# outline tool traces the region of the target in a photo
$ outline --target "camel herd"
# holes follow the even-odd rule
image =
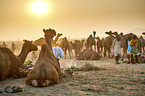
[[[33,43],[31,41],[25,40],[21,51],[19,55],[17,56],[8,48],[4,47],[0,47],[0,81],[10,78],[17,78],[26,77],[26,84],[36,87],[40,86],[41,87],[47,86],[53,84],[58,84],[60,79],[67,76],[68,75],[70,75],[74,72],[70,69],[64,70],[62,72],[61,67],[59,62],[54,55],[52,50],[52,46],[54,46],[58,45],[63,49],[65,54],[65,58],[66,58],[66,54],[69,53],[69,57],[72,58],[72,50],[76,51],[75,52],[75,58],[78,60],[98,60],[102,58],[104,56],[113,57],[112,47],[112,43],[116,35],[119,33],[110,31],[109,32],[105,32],[105,34],[110,35],[104,39],[100,39],[99,37],[93,37],[91,34],[86,40],[82,40],[68,41],[66,37],[61,39],[61,43],[57,44],[57,42],[59,38],[62,34],[58,33],[57,36],[56,35],[56,31],[54,29],[48,28],[50,29],[43,29],[44,34],[44,38],[41,38],[37,40]],[[29,52],[38,50],[37,46],[41,46],[41,50],[39,56],[39,57],[36,61],[34,68],[30,71],[23,71],[24,68],[23,64]],[[120,33],[121,43],[122,41],[123,54],[122,61],[127,51],[127,36],[129,35],[133,35],[133,33],[126,34]],[[138,39],[139,44],[138,48],[140,53],[144,53],[144,49],[145,41],[142,36]],[[97,53],[95,50],[94,51],[92,46],[96,46],[97,48]],[[56,37],[54,41],[53,39],[55,35]]]

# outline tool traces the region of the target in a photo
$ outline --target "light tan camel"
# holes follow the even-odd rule
[[[22,71],[20,71],[20,68],[23,64],[29,52],[34,51],[38,50],[37,49],[37,46],[33,45],[32,42],[25,40],[24,41],[25,43],[23,45],[22,50],[18,57],[14,55],[14,54],[9,48],[1,47],[0,48],[0,62],[1,60],[0,65],[0,80],[4,80],[8,78],[19,78],[24,77],[28,74]]]
[[[86,49],[81,52],[80,53],[78,57],[75,59],[80,60],[99,60],[100,58],[100,57],[99,53],[94,51],[90,49]]]

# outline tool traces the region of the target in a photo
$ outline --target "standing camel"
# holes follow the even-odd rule
[[[66,37],[64,38],[62,38],[62,43],[61,41],[60,46],[63,50],[65,54],[64,58],[65,57],[66,59],[67,50],[68,50],[70,58],[71,58],[71,54],[70,45]]]
[[[25,40],[24,39],[24,44],[23,44],[21,52],[18,57],[14,55],[14,53],[8,48],[0,47],[0,62],[1,60],[0,65],[0,80],[4,80],[8,78],[19,78],[24,77],[28,74],[22,71],[20,71],[20,68],[23,64],[29,52],[33,51],[37,51],[37,49],[38,51],[37,46],[33,45],[32,42]]]
[[[106,32],[104,33],[109,35],[110,36],[106,37],[104,44],[104,58],[106,55],[106,51],[108,51],[108,55],[110,59],[110,54],[111,54],[113,58],[113,54],[111,53],[112,45],[114,38],[112,34],[112,31],[108,31],[110,32]]]
[[[89,49],[93,50],[92,47],[94,44],[95,46],[95,40],[91,34],[87,39],[86,42],[86,49]]]

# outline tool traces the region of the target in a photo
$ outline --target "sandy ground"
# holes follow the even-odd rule
[[[118,65],[114,64],[114,59],[107,58],[103,58],[97,61],[88,61],[71,59],[66,58],[68,59],[61,59],[60,62],[62,68],[67,68],[71,66],[81,67],[82,66],[86,63],[91,64],[95,66],[102,67],[103,67],[107,70],[89,71],[74,71],[73,76],[69,76],[63,79],[61,79],[59,84],[53,85],[46,87],[33,87],[29,85],[26,85],[25,80],[25,78],[15,79],[9,79],[4,81],[0,81],[0,90],[2,90],[7,86],[18,86],[23,87],[24,91],[17,93],[0,94],[2,96],[86,96],[84,95],[93,96],[145,96],[145,74],[140,74],[140,72],[145,72],[145,64],[126,64],[120,61],[122,63]]]

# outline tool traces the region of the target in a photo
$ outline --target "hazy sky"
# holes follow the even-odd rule
[[[135,28],[141,28],[145,29],[145,0],[0,0],[0,41],[3,40],[18,40],[18,38],[21,40],[26,39],[31,40],[35,40],[43,36],[44,35],[42,29],[45,28],[51,28],[55,29],[57,33],[63,33],[63,37],[64,36],[71,38],[86,38],[94,31],[96,31],[98,36],[102,36],[100,37],[107,36],[103,33],[106,31],[112,30],[113,31],[123,32],[125,33]],[[34,2],[36,2],[37,1],[43,1],[48,5],[48,9],[46,13],[44,14],[39,15],[33,12],[31,7]]]

